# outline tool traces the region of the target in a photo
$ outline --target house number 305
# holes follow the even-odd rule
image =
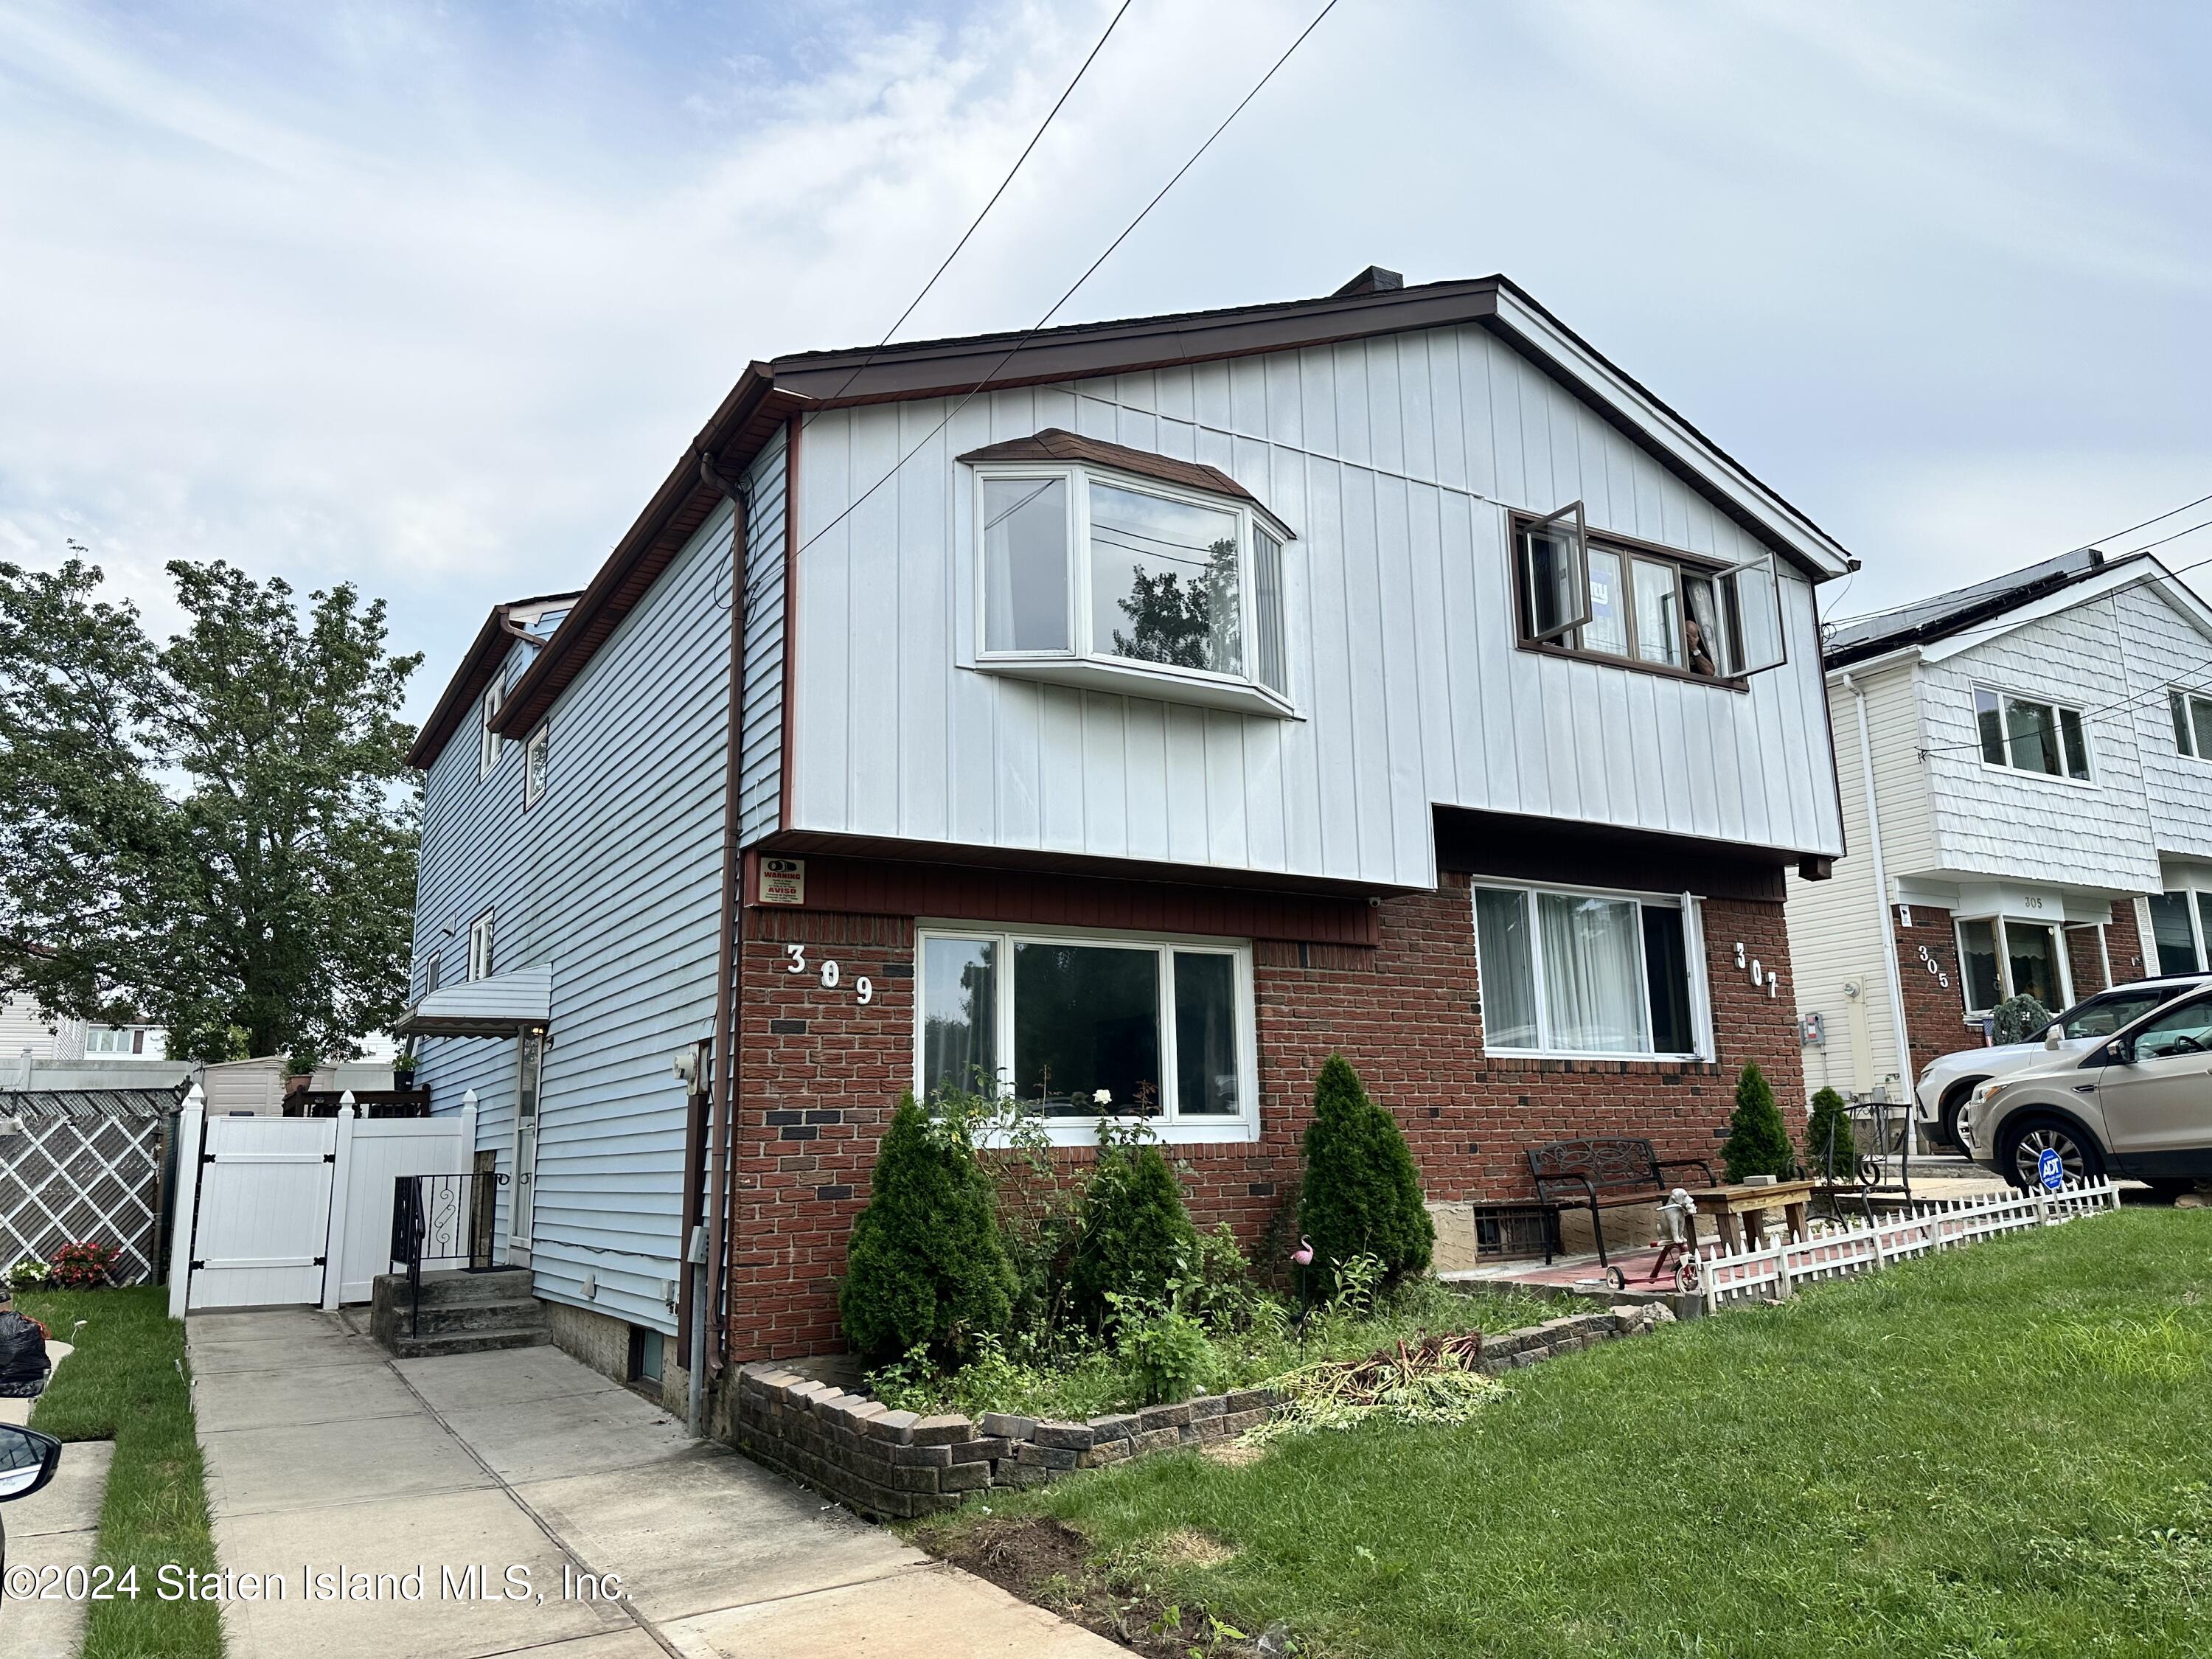
[[[805,945],[799,944],[787,945],[787,971],[793,975],[803,975],[810,971]],[[825,959],[818,966],[819,982],[826,989],[836,989],[841,984],[842,974],[840,965],[835,959]],[[854,979],[853,988],[857,1001],[864,1006],[872,1002],[873,991],[872,980],[866,975]]]

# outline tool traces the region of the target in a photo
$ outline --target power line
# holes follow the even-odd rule
[[[966,246],[1011,184],[1113,33],[1133,0],[1124,1],[994,191],[935,271],[883,336],[831,396],[842,397],[912,315]]]
[[[961,398],[921,440],[878,479],[793,551],[793,559],[843,521],[937,437],[1070,300],[1216,142],[1339,3],[1339,0],[1327,0],[1318,13],[1221,123],[1059,299],[1022,334]]]

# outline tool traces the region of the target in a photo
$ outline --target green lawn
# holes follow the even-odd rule
[[[923,1537],[960,1555],[957,1535],[1042,1511],[1075,1526],[1119,1580],[1251,1632],[1280,1622],[1310,1655],[1795,1655],[2004,1656],[2212,1653],[2212,1212],[2138,1209],[1977,1246],[1809,1291],[1794,1302],[1667,1328],[1513,1374],[1513,1395],[1465,1429],[1372,1426],[1290,1439],[1242,1468],[1188,1455],[1124,1466],[963,1512]]]
[[[167,1318],[167,1289],[150,1286],[88,1292],[27,1292],[18,1299],[18,1308],[46,1324],[57,1340],[69,1340],[76,1320],[86,1321],[76,1352],[59,1368],[33,1410],[33,1426],[66,1441],[113,1440],[116,1448],[100,1525],[97,1559],[121,1571],[136,1565],[141,1592],[137,1598],[95,1602],[90,1609],[84,1656],[95,1659],[220,1659],[222,1646],[216,1607],[210,1601],[161,1602],[154,1594],[158,1568],[173,1562],[198,1573],[216,1565],[185,1361],[184,1327]]]

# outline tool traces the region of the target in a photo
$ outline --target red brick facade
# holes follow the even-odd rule
[[[1254,948],[1261,1079],[1261,1137],[1255,1143],[1176,1146],[1194,1218],[1204,1227],[1225,1219],[1251,1244],[1295,1193],[1313,1079],[1329,1052],[1340,1048],[1403,1125],[1431,1199],[1512,1197],[1528,1192],[1524,1149],[1540,1141],[1601,1132],[1650,1135],[1666,1157],[1714,1157],[1733,1103],[1734,1073],[1748,1059],[1760,1062],[1797,1131],[1803,1090],[1781,904],[1766,901],[1709,899],[1703,913],[1719,1064],[1486,1060],[1468,878],[1448,875],[1439,890],[1384,901],[1375,947],[1260,939]],[[836,1291],[851,1222],[866,1200],[877,1142],[914,1067],[914,917],[753,906],[745,911],[740,975],[741,1061],[732,1237],[732,1354],[736,1360],[800,1356],[839,1347]],[[1735,960],[1739,942],[1747,956],[1783,970],[1778,996],[1753,987]],[[825,990],[817,967],[834,957],[840,985]],[[790,972],[790,944],[805,946],[808,971]],[[871,1000],[858,1001],[859,976],[870,979]]]

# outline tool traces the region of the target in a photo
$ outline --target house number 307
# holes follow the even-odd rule
[[[803,975],[810,971],[805,945],[799,944],[790,944],[786,946],[787,972],[793,975]],[[835,989],[840,985],[842,977],[840,964],[835,959],[825,959],[818,965],[819,983],[826,989]],[[872,1002],[873,991],[872,980],[866,975],[854,979],[853,988],[857,1001],[864,1006]]]

